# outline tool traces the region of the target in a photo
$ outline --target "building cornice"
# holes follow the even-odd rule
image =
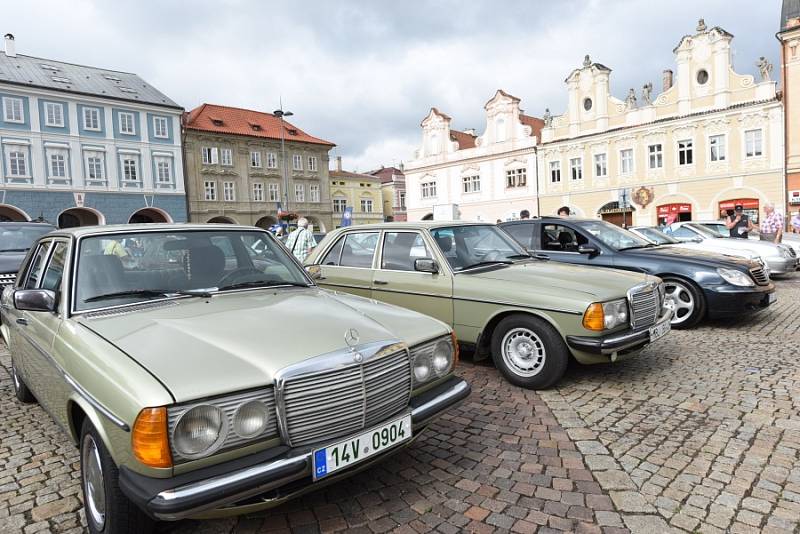
[[[419,167],[409,167],[413,163],[408,163],[404,172],[407,175],[420,172],[426,172],[432,170],[438,170],[442,168],[454,167],[471,163],[475,163],[490,160],[500,160],[519,155],[535,154],[538,148],[537,145],[520,149],[493,154],[483,155],[437,163]]]

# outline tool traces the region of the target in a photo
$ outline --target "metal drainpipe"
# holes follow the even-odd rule
[[[184,196],[186,208],[186,223],[191,222],[191,206],[189,196],[189,190],[187,176],[186,153],[186,127],[184,113],[185,115],[185,109],[181,115],[181,145],[181,153],[184,188]]]

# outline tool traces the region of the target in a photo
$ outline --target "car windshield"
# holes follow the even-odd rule
[[[432,229],[431,233],[439,248],[455,272],[459,272],[476,267],[484,266],[509,264],[516,260],[530,258],[530,255],[509,236],[495,226],[483,225],[465,225]]]
[[[680,243],[680,241],[655,228],[640,227],[635,230],[646,239],[657,245],[670,244],[675,244]]]
[[[619,251],[628,249],[643,248],[653,246],[653,244],[629,231],[607,222],[603,221],[584,221],[576,223],[583,229],[605,245]]]
[[[80,311],[138,302],[150,299],[182,294],[205,296],[224,291],[248,287],[305,286],[310,285],[310,280],[283,247],[266,232],[245,230],[184,230],[111,234],[87,237],[80,240],[75,288],[75,309]]]
[[[0,226],[0,252],[26,252],[39,237],[55,229],[49,225],[43,224],[41,225],[19,226],[12,226],[8,227]]]
[[[706,238],[713,238],[726,237],[719,232],[715,230],[701,224],[690,223],[685,225],[697,233]]]
[[[724,223],[714,223],[692,224],[691,227],[700,227],[704,230],[706,230],[712,234],[716,237],[728,237],[729,232],[727,228]]]

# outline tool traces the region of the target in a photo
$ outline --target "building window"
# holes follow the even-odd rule
[[[50,176],[53,178],[66,178],[66,156],[62,153],[51,153],[50,156]]]
[[[633,149],[625,149],[620,151],[620,160],[621,174],[629,174],[633,172]]]
[[[85,130],[96,131],[101,131],[100,120],[100,110],[97,108],[91,108],[87,107],[83,109],[83,127]]]
[[[136,131],[135,129],[134,114],[127,112],[119,112],[119,129],[121,134],[131,135],[135,135]]]
[[[269,201],[274,202],[278,202],[280,199],[280,195],[279,184],[274,183],[270,183],[268,186]]]
[[[21,98],[3,97],[2,101],[4,110],[4,121],[14,123],[24,123],[23,102]]]
[[[270,152],[268,153],[267,154],[267,167],[271,169],[273,169],[277,168],[277,158],[275,153],[271,152]]]
[[[202,147],[202,160],[203,164],[218,164],[218,151],[217,147]]]
[[[55,127],[64,127],[63,106],[59,103],[45,102],[45,122],[46,126]]]
[[[678,142],[678,153],[679,165],[689,165],[693,164],[693,140],[684,140]]]
[[[123,156],[122,160],[123,176],[123,182],[133,183],[138,182],[138,163],[136,158],[131,156]]]
[[[172,166],[170,158],[164,157],[155,157],[156,165],[156,180],[157,184],[172,184]]]
[[[518,169],[512,169],[506,171],[506,176],[507,180],[506,187],[510,188],[517,187],[522,187],[526,186],[527,177],[526,176],[526,168],[520,168]]]
[[[233,182],[227,181],[223,183],[223,200],[229,202],[235,201],[235,183]]]
[[[221,148],[221,164],[224,166],[233,166],[232,149],[228,148]]]
[[[421,195],[423,199],[436,198],[436,182],[425,182],[421,184]]]
[[[303,184],[295,184],[295,194],[294,194],[296,203],[297,202],[305,202],[305,188]]]
[[[309,156],[308,159],[308,170],[311,171],[317,171],[317,157],[315,156]]]
[[[595,176],[599,178],[607,177],[607,157],[605,153],[601,153],[599,154],[595,154],[594,156]]]
[[[405,209],[406,207],[406,193],[404,192],[399,192],[398,197],[399,195],[400,208]]]
[[[313,184],[309,186],[310,199],[311,202],[320,202],[320,186],[315,184]]]
[[[86,180],[92,185],[97,185],[96,182],[105,182],[104,161],[104,155],[101,153],[93,152],[89,152],[85,154],[86,174]]]
[[[258,202],[264,202],[264,189],[263,184],[259,183],[253,183],[253,201]]]
[[[20,177],[24,177],[28,176],[27,154],[21,150],[12,150],[9,154],[9,172],[10,176]]]
[[[745,138],[746,158],[763,156],[763,145],[762,147],[763,137],[762,130],[758,129],[759,130],[749,130],[745,131]]]
[[[217,201],[216,185],[216,181],[204,181],[204,200],[209,201]]]
[[[333,211],[336,213],[344,213],[344,212],[346,208],[346,199],[340,198],[334,198],[333,201]]]
[[[711,162],[722,161],[726,160],[726,156],[725,135],[715,135],[709,137],[710,157]]]
[[[168,127],[168,121],[166,117],[155,116],[157,117],[153,117],[154,135],[157,138],[169,138]]]
[[[549,163],[551,183],[561,183],[561,176],[560,161],[552,161]]]
[[[373,209],[373,201],[370,199],[361,199],[361,211],[365,213],[372,213]]]
[[[575,181],[582,180],[582,158],[570,158],[570,171],[572,180]]]
[[[294,155],[293,156],[293,170],[303,170],[302,161],[302,156],[300,155],[296,154]]]
[[[466,176],[462,177],[462,188],[464,193],[469,193],[480,192],[480,175],[474,175],[472,176]]]
[[[250,166],[254,168],[261,168],[262,166],[261,151],[250,151]]]
[[[648,145],[649,165],[649,169],[657,169],[663,167],[663,152],[661,144]]]

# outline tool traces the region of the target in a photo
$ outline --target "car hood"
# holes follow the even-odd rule
[[[589,267],[549,261],[526,261],[510,265],[457,274],[455,282],[456,297],[476,298],[480,296],[482,300],[496,300],[531,306],[553,306],[561,309],[583,313],[588,303],[624,298],[631,287],[655,278],[645,274],[598,267]]]
[[[21,265],[27,252],[0,252],[0,274],[12,273],[16,273]]]
[[[415,312],[349,295],[342,295],[315,288],[284,288],[221,294],[208,298],[185,298],[122,313],[97,312],[79,316],[78,321],[126,353],[165,385],[178,402],[269,385],[278,370],[312,357],[347,348],[345,333],[352,328],[357,330],[360,344],[382,341],[400,340],[412,345],[449,332],[445,324]]]
[[[628,250],[620,253],[633,256],[657,257],[665,260],[682,261],[691,263],[696,266],[701,266],[715,269],[718,267],[737,268],[746,270],[757,265],[756,263],[748,259],[725,255],[719,252],[698,250],[676,246],[661,246],[652,248]]]

